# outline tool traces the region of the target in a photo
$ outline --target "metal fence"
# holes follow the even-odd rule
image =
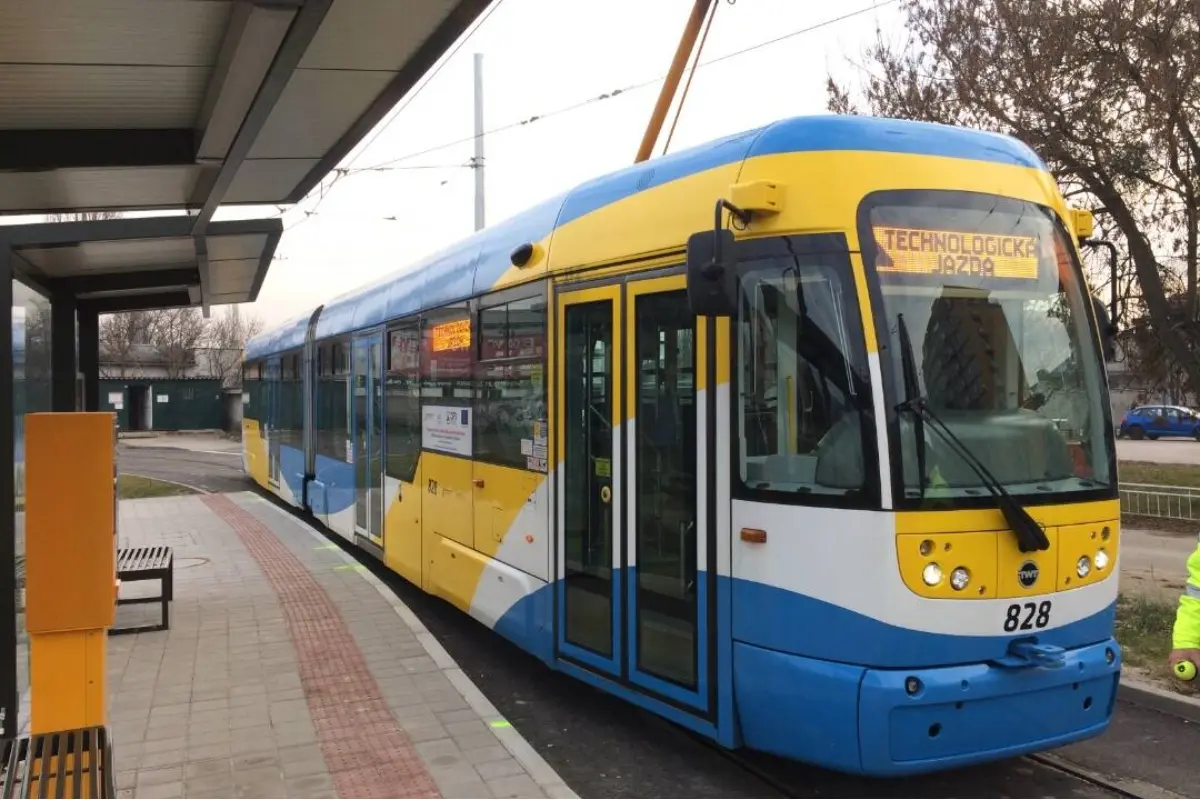
[[[1177,520],[1200,520],[1200,488],[1194,488],[1177,486],[1130,483],[1121,483],[1119,487],[1120,504],[1122,513]]]

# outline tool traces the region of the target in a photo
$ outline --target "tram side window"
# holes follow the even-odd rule
[[[243,415],[245,419],[261,422],[260,379],[261,365],[257,362],[249,362],[244,365],[243,392],[245,397]]]
[[[299,393],[296,383],[297,379],[297,366],[298,356],[289,354],[282,357],[281,362],[281,376],[278,386],[279,391],[278,408],[278,424],[280,443],[287,446],[297,447],[298,422],[295,416],[294,399]]]
[[[868,371],[847,255],[828,255],[762,259],[750,263],[742,279],[738,323],[739,431],[739,476],[745,490],[779,492],[811,496],[853,495],[862,498],[875,483],[873,429]]]
[[[422,422],[426,417],[436,421],[436,432],[422,442],[423,448],[456,455],[470,457],[472,453],[471,425],[473,389],[472,380],[473,351],[471,318],[466,304],[432,310],[424,315],[422,328],[421,371]]]
[[[546,326],[546,300],[536,296],[480,310],[479,359],[476,368],[477,387],[476,416],[474,431],[476,458],[494,463],[544,472],[546,468],[547,427],[544,386]]]
[[[408,482],[413,480],[421,447],[421,434],[422,430],[420,369],[421,335],[419,318],[401,322],[400,327],[388,333],[388,367],[386,377],[386,430],[387,434],[386,471],[388,476]]]
[[[346,361],[346,346],[344,341],[334,341],[321,344],[318,351],[318,385],[316,403],[317,432],[316,451],[318,455],[346,462],[346,417],[347,391],[346,387],[348,368]]]

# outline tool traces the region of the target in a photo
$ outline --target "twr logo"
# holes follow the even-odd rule
[[[1027,561],[1022,564],[1018,570],[1018,580],[1021,586],[1025,588],[1030,588],[1037,582],[1040,572],[1038,565],[1032,561]]]

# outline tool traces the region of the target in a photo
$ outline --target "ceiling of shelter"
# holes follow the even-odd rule
[[[298,201],[347,154],[439,58],[487,5],[485,0],[0,0],[0,49],[6,65],[0,73],[0,172],[0,214],[125,208],[215,207],[219,203],[286,203]]]
[[[187,305],[251,302],[258,293],[283,231],[280,219],[222,221],[210,223],[200,242],[192,235],[189,217],[158,217],[66,222],[0,227],[0,243],[11,255],[11,266],[17,276],[50,295],[65,293],[104,312]]]
[[[48,280],[130,272],[144,253],[153,252],[160,263],[189,260],[200,263],[202,304],[249,301],[258,289],[204,265],[253,259],[213,257],[214,241],[204,234],[221,204],[289,204],[299,201],[345,158],[474,22],[491,0],[0,0],[0,215],[96,211],[188,209],[190,229],[185,236],[167,241],[77,243],[61,253],[22,254],[29,268]]]

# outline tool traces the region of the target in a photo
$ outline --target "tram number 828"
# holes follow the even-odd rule
[[[1012,632],[1018,630],[1028,630],[1045,628],[1049,623],[1051,608],[1051,601],[1047,600],[1038,604],[1031,602],[1022,604],[1018,603],[1011,604],[1007,609],[1003,628],[1005,632]]]

